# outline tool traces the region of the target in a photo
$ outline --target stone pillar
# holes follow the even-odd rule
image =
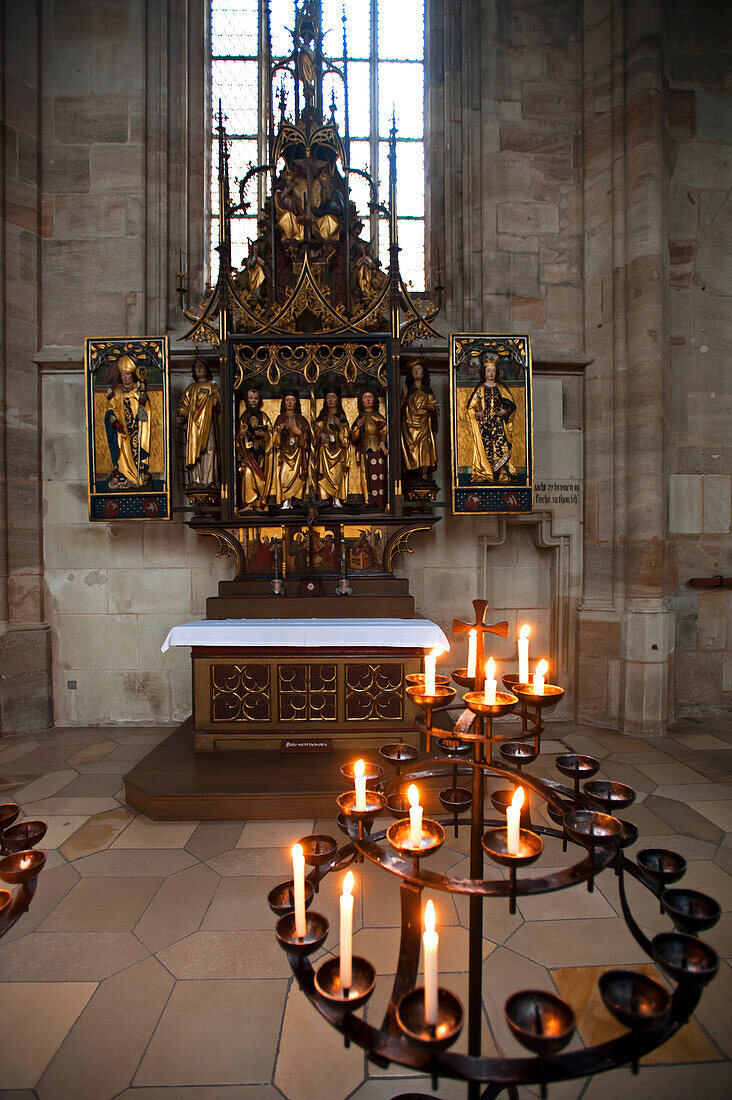
[[[625,410],[627,449],[625,489],[627,506],[626,583],[622,630],[620,712],[621,729],[630,733],[664,733],[667,725],[669,661],[672,653],[673,623],[669,608],[666,557],[667,459],[665,433],[665,405],[668,373],[667,356],[668,235],[665,196],[663,29],[660,0],[648,0],[644,4],[626,3],[625,13],[626,102],[625,106],[627,274],[625,308],[628,365]]]
[[[2,5],[2,67],[0,91],[5,128],[0,201],[0,277],[4,307],[0,316],[0,377],[3,381],[0,408],[0,664],[0,732],[46,728],[51,724],[50,637],[44,614],[41,556],[41,531],[38,379],[33,359],[38,347],[40,327],[38,282],[39,250],[42,216],[39,151],[40,115],[39,33],[41,4],[36,0],[21,4],[7,2]]]
[[[666,556],[666,466],[665,421],[667,304],[663,62],[661,7],[655,0],[636,5],[620,0],[588,0],[584,5],[584,65],[585,329],[587,348],[594,360],[587,373],[585,560],[584,595],[578,618],[580,658],[579,717],[634,733],[662,733],[668,720],[668,674],[673,626],[668,606]]]

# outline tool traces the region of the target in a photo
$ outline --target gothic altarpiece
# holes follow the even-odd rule
[[[412,618],[415,610],[406,582],[394,576],[393,564],[415,532],[428,531],[440,516],[435,474],[440,412],[429,382],[429,364],[436,356],[447,366],[445,339],[432,325],[440,309],[442,288],[418,302],[400,276],[396,202],[396,125],[390,134],[388,202],[381,202],[372,177],[349,164],[348,121],[341,137],[331,101],[329,117],[323,103],[323,75],[328,72],[343,80],[348,104],[346,49],[342,66],[324,59],[320,4],[305,0],[297,7],[291,57],[269,66],[272,91],[285,69],[293,80],[294,102],[288,105],[283,88],[270,112],[267,162],[247,170],[232,200],[229,173],[229,144],[220,103],[217,115],[219,195],[219,269],[216,283],[197,308],[187,302],[186,276],[179,272],[178,293],[190,327],[183,338],[197,345],[191,380],[173,416],[185,454],[185,492],[194,513],[189,525],[234,560],[235,576],[207,601],[207,620]],[[381,739],[388,729],[405,738],[415,715],[405,691],[405,675],[417,669],[425,647],[393,652],[386,641],[376,652],[320,653],[308,660],[285,647],[256,657],[255,651],[193,647],[194,726],[199,750],[265,740],[294,729],[322,735],[324,725],[362,735],[365,726]],[[126,483],[106,487],[134,497],[144,489],[145,397],[132,408],[121,408],[126,417],[106,417],[113,475],[126,476],[114,457],[122,441],[128,450]],[[232,265],[231,224],[247,212],[249,188],[264,178],[266,196],[258,214],[258,232],[240,269]],[[350,178],[364,176],[371,192],[371,239],[350,196]],[[375,256],[377,220],[389,222],[389,258],[386,270]]]

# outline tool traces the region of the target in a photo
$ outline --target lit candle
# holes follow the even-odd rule
[[[24,856],[20,861],[20,869],[23,870],[27,869],[31,863],[31,856]]]
[[[529,683],[529,639],[530,627],[524,624],[521,629],[518,641],[518,654],[519,668],[518,675],[520,683],[525,684]]]
[[[445,651],[441,648],[437,647],[430,651],[430,653],[426,654],[424,659],[425,667],[425,696],[435,696],[435,690],[436,664],[437,657]]]
[[[430,1025],[436,1025],[438,1020],[438,949],[439,937],[435,929],[435,915],[433,902],[430,898],[426,904],[424,921],[425,929],[423,934],[425,1005],[425,1022]]]
[[[533,677],[533,693],[537,695],[544,695],[544,688],[545,678],[548,668],[547,661],[543,659],[538,662],[535,673]]]
[[[295,914],[295,934],[300,940],[306,936],[307,928],[305,905],[305,897],[304,874],[305,863],[302,845],[298,843],[292,849]]]
[[[523,787],[519,786],[514,793],[511,804],[507,808],[507,846],[509,855],[518,855],[520,850],[520,820],[521,810],[524,799],[524,791]]]
[[[495,678],[495,663],[492,657],[487,662],[485,668],[484,703],[489,704],[496,704],[496,694],[497,682]]]
[[[408,789],[408,798],[410,805],[410,842],[412,847],[417,848],[421,847],[422,833],[422,823],[423,809],[419,803],[419,794],[417,786],[412,783]]]
[[[474,679],[476,674],[477,637],[477,630],[471,629],[468,636],[468,651],[467,676]]]
[[[343,887],[343,892],[340,898],[340,979],[341,989],[344,996],[351,986],[352,982],[352,945],[353,911],[354,898],[352,893],[354,882],[353,872],[349,870],[344,878]]]
[[[361,758],[354,766],[354,776],[356,800],[356,811],[366,811],[366,788],[365,767],[364,762]]]

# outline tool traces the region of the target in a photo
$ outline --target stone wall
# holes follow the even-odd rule
[[[670,591],[676,615],[676,656],[673,687],[677,708],[682,714],[729,704],[732,687],[732,591],[688,588],[689,578],[732,574],[732,542],[730,538],[730,499],[732,467],[732,384],[731,377],[732,214],[730,148],[732,137],[732,103],[728,88],[732,55],[722,47],[729,41],[728,9],[709,0],[691,5],[672,0],[663,7],[669,92],[668,126],[669,202],[668,206],[670,399],[669,470]]]
[[[688,589],[688,578],[729,572],[729,409],[724,403],[729,238],[727,109],[722,106],[721,5],[677,0],[427,0],[428,265],[434,275],[438,253],[447,288],[446,330],[531,332],[535,362],[536,513],[530,517],[451,517],[448,510],[431,535],[416,535],[397,569],[409,578],[419,611],[449,628],[479,594],[512,623],[511,643],[496,642],[496,656],[512,661],[519,618],[536,624],[535,640],[569,688],[564,713],[631,732],[661,732],[676,709],[720,708],[730,702],[729,594]],[[205,599],[232,569],[179,523],[90,524],[86,518],[82,346],[84,336],[160,333],[178,324],[172,280],[183,248],[194,288],[202,279],[204,242],[206,41],[204,0],[32,0],[3,4],[3,103],[6,119],[0,248],[3,287],[0,443],[0,715],[5,728],[41,727],[56,723],[177,722],[189,709],[188,653],[158,653],[169,625],[203,613]],[[448,432],[442,435],[439,478],[448,501]],[[436,389],[447,420],[447,379],[438,375]],[[561,490],[580,482],[581,494]]]

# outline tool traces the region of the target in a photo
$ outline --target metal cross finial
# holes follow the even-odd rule
[[[485,680],[484,653],[484,633],[491,633],[504,638],[508,636],[509,625],[507,621],[489,625],[484,622],[489,605],[488,601],[476,599],[472,601],[475,612],[475,622],[470,623],[455,619],[453,621],[453,634],[468,633],[471,629],[476,629],[476,670],[474,691],[478,691],[483,687]]]

